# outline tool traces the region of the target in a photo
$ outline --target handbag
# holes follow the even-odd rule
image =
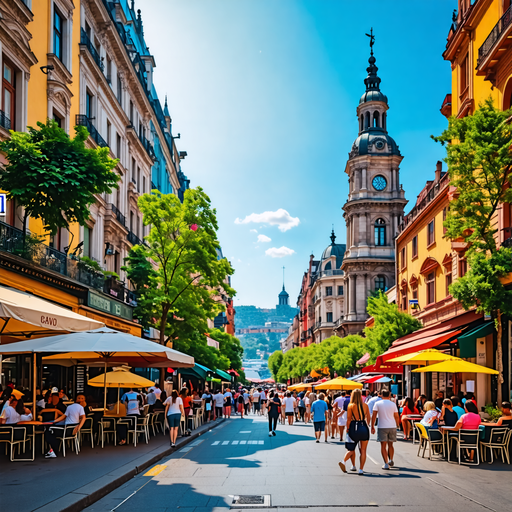
[[[370,435],[368,426],[364,418],[364,411],[361,410],[361,406],[359,404],[359,414],[360,420],[351,420],[349,428],[349,436],[354,442],[365,441],[369,440]]]

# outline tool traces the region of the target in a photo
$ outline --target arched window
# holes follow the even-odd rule
[[[379,127],[379,112],[377,111],[374,112],[373,121],[373,127]]]
[[[368,129],[370,126],[370,113],[368,112],[366,112],[365,119],[365,129]]]
[[[360,117],[360,131],[363,131],[364,129],[364,117],[362,114]]]
[[[380,291],[378,290],[386,291],[386,281],[385,276],[380,275],[375,278],[375,291]]]
[[[324,271],[330,270],[332,269],[331,262],[329,261],[324,267]]]
[[[375,228],[375,245],[378,246],[385,246],[386,244],[386,224],[384,220],[385,219],[380,218],[375,221],[374,230]]]
[[[385,131],[386,129],[386,113],[383,113],[382,116],[382,127]]]
[[[512,107],[512,79],[509,79],[504,91],[503,96],[503,110],[507,110]]]

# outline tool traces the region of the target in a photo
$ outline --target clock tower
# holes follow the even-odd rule
[[[370,37],[371,52],[367,69],[368,75],[364,81],[366,89],[359,102],[357,109],[359,134],[352,146],[345,170],[349,178],[349,197],[343,208],[347,234],[347,246],[342,266],[344,273],[344,312],[340,327],[341,335],[357,333],[363,330],[367,317],[366,308],[367,298],[374,292],[380,289],[384,291],[395,285],[395,240],[398,226],[402,220],[404,207],[407,203],[399,178],[399,168],[402,158],[397,144],[388,133],[387,126],[388,99],[380,90],[380,79],[377,74],[378,70],[373,52],[374,37],[372,31]]]

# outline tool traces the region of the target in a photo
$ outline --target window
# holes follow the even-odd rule
[[[83,255],[87,257],[90,257],[91,253],[91,243],[90,245],[91,237],[91,232],[92,230],[86,226],[84,226],[84,230],[83,251]]]
[[[133,211],[130,211],[130,231],[134,232],[134,215]]]
[[[140,168],[137,168],[137,191],[140,192],[140,187],[141,183],[140,176]]]
[[[10,126],[4,126],[7,128],[14,129],[16,96],[15,70],[4,57],[3,69],[2,88],[2,110],[10,122]]]
[[[427,275],[426,282],[427,290],[426,288],[427,294],[427,305],[435,303],[435,272],[432,272]]]
[[[106,59],[107,61],[106,70],[106,74],[107,80],[110,85],[112,85],[112,77],[111,79],[112,73],[112,61],[108,55],[107,55]]]
[[[145,194],[146,192],[146,178],[147,177],[143,176],[143,180],[142,193]]]
[[[467,272],[467,262],[465,258],[460,256],[459,257],[459,277],[463,277]]]
[[[406,256],[406,249],[404,246],[401,250],[400,257],[400,267],[401,269],[405,269],[407,265]]]
[[[325,288],[325,295],[328,296],[332,296],[332,286],[330,286]]]
[[[333,313],[331,312],[327,312],[326,315],[326,320],[328,323],[332,323],[333,321]]]
[[[132,156],[132,182],[136,184],[136,165],[135,160]]]
[[[466,55],[463,60],[460,67],[460,87],[459,94],[462,96],[468,86],[468,55]]]
[[[116,155],[119,159],[121,156],[121,136],[118,134],[116,134]]]
[[[338,294],[339,296],[343,296],[343,286],[338,286]]]
[[[416,300],[418,299],[418,287],[416,283],[412,288],[412,298]]]
[[[446,234],[447,229],[444,225],[444,221],[445,222],[447,217],[447,213],[448,207],[444,207],[442,212],[443,226],[443,235]]]
[[[53,41],[54,53],[59,60],[63,61],[63,16],[59,13],[57,9],[54,9],[54,18],[53,37]]]
[[[93,95],[88,91],[86,91],[86,111],[85,113],[87,118],[90,119],[93,117]]]
[[[383,276],[377,276],[375,279],[375,291],[380,291],[378,290],[385,291],[386,287],[385,281],[385,277]]]
[[[433,220],[428,224],[427,231],[427,247],[431,245],[435,242],[435,221]]]
[[[401,290],[401,308],[403,311],[407,311],[407,305],[408,307],[407,300],[407,289],[405,288]]]
[[[418,243],[417,236],[415,236],[412,240],[412,258],[416,258],[418,255]]]
[[[60,128],[63,128],[63,121],[61,117],[54,111],[53,114],[53,119],[57,124]]]
[[[111,143],[111,130],[112,132],[111,123],[107,120],[107,144],[109,147],[110,149]]]
[[[117,74],[117,99],[119,103],[121,106],[122,108],[122,83],[121,78],[119,74]]]
[[[386,244],[386,225],[385,221],[381,218],[375,221],[375,245],[378,246],[385,246]]]
[[[129,113],[129,117],[131,125],[133,126],[134,120],[133,122],[134,112],[134,108],[133,103],[130,99]]]
[[[450,272],[446,274],[446,296],[449,296],[450,294],[449,288],[452,283],[452,273]]]

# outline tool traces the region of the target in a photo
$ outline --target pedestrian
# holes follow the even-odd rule
[[[298,406],[299,416],[302,422],[305,422],[305,412],[306,414],[305,397],[303,391],[302,393],[299,393],[298,402]]]
[[[261,413],[264,417],[266,414],[267,400],[267,396],[264,388],[262,388],[260,394],[261,409]]]
[[[256,414],[260,415],[261,413],[261,404],[260,400],[261,394],[261,388],[258,388],[255,392],[254,390],[252,397],[254,410],[254,414]]]
[[[227,388],[223,396],[224,396],[224,416],[226,419],[231,417],[233,398],[233,396],[229,388]]]
[[[189,392],[188,388],[184,387],[180,390],[180,396],[182,400],[183,404],[185,420],[185,431],[184,435],[188,436],[191,435],[191,431],[189,428],[189,418],[191,411],[192,398],[189,396]]]
[[[401,418],[400,416],[401,421],[405,440],[409,440],[411,431],[411,422],[409,419],[405,419],[404,416],[415,415],[419,415],[420,413],[414,405],[414,400],[410,397],[406,397],[404,403],[402,411]]]
[[[314,397],[315,399],[311,405],[311,412],[313,417],[313,421],[316,443],[319,443],[322,432],[325,432],[325,426],[328,419],[328,407],[326,402],[324,393],[320,393],[317,399],[316,394]],[[314,393],[310,394],[314,396]],[[327,442],[327,439],[324,440]]]
[[[394,450],[393,443],[396,442],[397,432],[400,422],[399,414],[396,404],[390,400],[390,391],[387,389],[382,389],[381,394],[381,400],[374,404],[371,422],[371,433],[375,434],[375,421],[378,416],[378,421],[377,441],[381,443],[381,452],[384,462],[382,469],[388,470],[389,468],[394,466]]]
[[[334,403],[333,410],[336,416],[337,424],[337,428],[339,432],[340,436],[340,441],[343,442],[343,434],[346,426],[347,420],[347,414],[344,408],[344,404],[346,395],[346,391],[342,391],[340,395],[335,399]]]
[[[215,402],[215,419],[219,419],[222,418],[223,414],[224,400],[224,395],[221,391],[220,389],[217,389],[215,394],[213,398]]]
[[[286,396],[283,401],[285,408],[285,415],[288,420],[288,425],[293,425],[295,399],[292,397],[290,392],[288,391],[286,394]]]
[[[185,415],[182,398],[178,396],[177,390],[173,390],[170,397],[169,397],[164,401],[165,409],[165,415],[169,427],[170,439],[170,443],[171,447],[175,447],[177,436],[182,415]]]
[[[205,407],[205,416],[206,422],[209,422],[212,416],[212,407],[213,397],[211,393],[208,389],[205,389],[205,391],[202,396],[202,400],[204,401]]]
[[[304,401],[306,409],[305,416],[305,423],[308,424],[311,419],[311,407],[310,394],[312,393],[308,391],[304,397]]]
[[[269,436],[276,436],[277,425],[280,412],[282,405],[277,392],[271,391],[269,395],[268,404],[268,410],[269,432]]]
[[[366,401],[367,404],[369,408],[370,415],[372,415],[374,406],[375,404],[376,403],[381,400],[381,391],[379,390],[375,395]]]
[[[360,453],[360,467],[358,472],[359,476],[364,474],[364,467],[366,460],[366,453],[370,435],[368,424],[370,421],[370,417],[368,405],[362,401],[361,389],[355,389],[351,395],[350,402],[347,408],[347,432],[345,445],[347,452],[342,462],[338,462],[340,467],[344,473],[347,473],[345,462],[350,459],[352,463],[351,471],[356,471],[355,460],[355,449],[359,443]]]
[[[247,390],[245,389],[243,390],[244,404],[244,411],[246,416],[248,416],[250,409],[250,396]]]
[[[336,439],[338,430],[338,406],[336,402],[336,400],[340,397],[340,393],[336,393],[335,395],[330,398],[332,398],[331,405],[331,439]]]
[[[237,407],[238,411],[241,415],[241,419],[245,418],[244,417],[244,398],[242,393],[238,393],[237,402]]]

